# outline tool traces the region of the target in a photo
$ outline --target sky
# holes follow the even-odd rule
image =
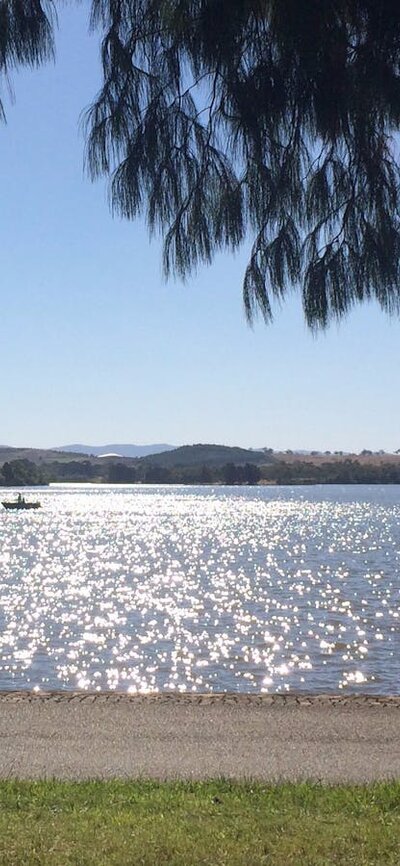
[[[101,86],[98,38],[89,35],[86,10],[70,5],[60,11],[56,62],[36,70],[23,70],[14,76],[12,100],[2,81],[1,94],[6,106],[7,124],[0,126],[0,236],[1,242],[0,445],[50,447],[74,442],[101,444],[122,442],[187,444],[204,442],[253,447],[356,451],[400,448],[400,406],[399,402],[400,320],[391,319],[373,304],[355,309],[345,321],[316,336],[306,328],[299,299],[294,294],[276,313],[273,325],[266,326],[261,320],[250,329],[243,313],[242,284],[248,248],[235,255],[221,253],[210,267],[203,266],[186,284],[163,279],[160,240],[150,241],[143,221],[128,222],[112,217],[108,206],[106,181],[91,183],[84,172],[84,139],[79,118]]]

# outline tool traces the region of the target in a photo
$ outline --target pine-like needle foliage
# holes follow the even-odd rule
[[[302,287],[305,315],[310,326],[325,326],[333,316],[341,317],[355,302],[374,297],[388,311],[398,311],[400,295],[399,173],[395,137],[400,121],[400,5],[397,0],[92,0],[92,24],[103,29],[102,55],[105,83],[88,115],[88,158],[91,175],[111,174],[112,208],[129,219],[145,211],[151,231],[159,228],[165,235],[165,268],[185,276],[201,261],[209,261],[220,247],[237,248],[249,230],[255,240],[244,280],[244,302],[249,319],[260,309],[266,320],[271,318],[271,295],[281,297],[292,287]]]
[[[54,48],[53,41],[53,25],[55,11],[51,0],[6,0],[0,0],[0,78],[7,81],[12,70],[21,65],[37,66],[43,61],[53,57]],[[3,105],[0,99],[0,119],[5,120],[5,115]]]
[[[260,310],[266,320],[272,317],[272,297],[282,298],[290,288],[301,288],[306,319],[311,327],[324,326],[334,317],[342,317],[354,303],[375,297],[383,308],[394,313],[400,308],[400,253],[399,170],[396,138],[400,123],[400,3],[396,0],[91,0],[92,27],[102,33],[103,86],[87,116],[89,171],[93,177],[110,176],[112,209],[130,219],[145,213],[151,231],[160,231],[164,237],[165,270],[185,277],[202,261],[211,261],[218,248],[236,249],[247,236],[254,242],[244,280],[244,303],[249,320]],[[0,0],[0,73],[19,63],[37,63],[52,52],[49,3],[37,0]]]

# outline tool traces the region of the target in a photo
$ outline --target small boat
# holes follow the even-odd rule
[[[3,507],[8,510],[18,510],[37,509],[41,507],[41,503],[37,501],[33,502],[26,501],[24,497],[19,494],[17,500],[13,501],[2,501]]]

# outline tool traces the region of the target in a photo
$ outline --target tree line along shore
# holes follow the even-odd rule
[[[400,484],[400,457],[375,462],[354,456],[331,459],[294,459],[291,454],[287,459],[279,459],[266,463],[236,463],[229,461],[219,464],[165,465],[147,460],[119,459],[102,461],[91,459],[54,460],[47,462],[35,462],[26,458],[5,461],[0,469],[0,487],[47,485],[51,483],[82,482],[121,484],[172,484],[275,485],[342,484]]]

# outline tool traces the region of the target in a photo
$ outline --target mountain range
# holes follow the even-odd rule
[[[113,444],[97,445],[73,444],[56,447],[54,450],[62,452],[84,454],[95,456],[106,454],[117,455],[123,457],[138,458],[173,450],[177,447],[175,445],[163,444],[144,445],[112,443]]]

